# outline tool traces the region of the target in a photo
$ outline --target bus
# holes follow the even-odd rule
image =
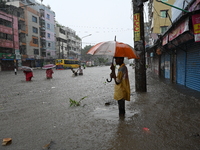
[[[61,70],[66,69],[79,68],[80,64],[79,66],[79,61],[78,60],[68,59],[56,59],[55,65],[56,63],[56,69],[60,69]]]

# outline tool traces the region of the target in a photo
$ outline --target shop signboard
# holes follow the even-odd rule
[[[196,14],[192,16],[193,29],[194,31],[195,42],[200,42],[200,14]]]
[[[10,53],[0,53],[0,59],[14,59],[15,55]]]
[[[169,41],[171,41],[176,38],[180,35],[187,31],[189,31],[189,19],[188,17],[185,21],[180,24],[174,29],[169,33]]]
[[[140,15],[141,14],[138,13],[134,14],[134,41],[140,41],[141,40],[140,33],[141,32],[140,29]]]

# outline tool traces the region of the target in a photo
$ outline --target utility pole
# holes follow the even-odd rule
[[[134,19],[134,48],[137,52],[137,54],[139,54],[140,59],[135,59],[135,84],[136,92],[145,92],[147,91],[146,82],[146,70],[145,53],[145,43],[144,30],[144,26],[143,9],[143,2],[149,1],[147,0],[132,0],[133,9]]]

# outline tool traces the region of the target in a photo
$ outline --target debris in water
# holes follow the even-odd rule
[[[105,106],[109,106],[110,104],[110,102],[106,102],[105,105]]]
[[[149,129],[149,128],[144,127],[143,130],[147,132],[151,131]]]
[[[3,146],[10,145],[12,142],[12,138],[4,138],[2,144]]]
[[[52,139],[50,142],[42,147],[44,149],[49,149],[52,143],[53,143]]]

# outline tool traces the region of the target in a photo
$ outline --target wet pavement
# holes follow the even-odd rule
[[[110,71],[108,66],[98,67],[87,68],[83,70],[84,76],[73,77],[71,70],[54,70],[53,79],[49,80],[45,79],[45,70],[34,70],[34,77],[32,82],[26,82],[23,73],[19,71],[17,75],[12,72],[0,72],[0,139],[7,138],[12,138],[12,144],[5,146],[0,146],[0,150],[42,150],[47,143],[50,150],[200,150],[200,92],[193,91],[181,86],[176,86],[165,81],[159,79],[151,73],[147,72],[147,92],[143,93],[135,93],[135,77],[134,69],[128,66],[131,89],[131,101],[126,103],[126,114],[125,118],[119,118],[117,102],[113,98],[113,94],[114,82],[108,83],[106,81],[109,76]],[[69,98],[77,101],[86,96],[81,102],[81,106],[74,107],[70,107]],[[111,105],[104,106],[107,101]]]

